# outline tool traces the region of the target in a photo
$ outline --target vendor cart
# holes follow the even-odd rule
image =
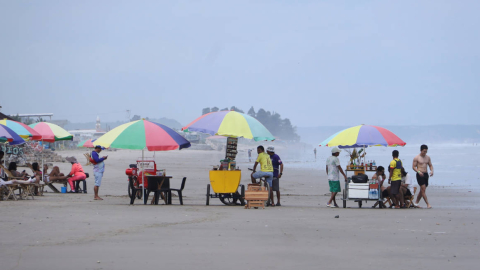
[[[148,188],[147,176],[158,175],[164,176],[165,172],[164,170],[157,170],[157,168],[155,160],[136,160],[136,164],[130,164],[128,170],[127,168],[125,173],[128,177],[128,193],[129,197],[133,197],[132,190],[133,188],[140,189],[143,183],[145,183],[145,188]],[[138,199],[142,199],[142,194],[141,190],[138,190],[136,195]],[[143,172],[138,169],[143,167]]]
[[[358,203],[359,208],[363,207],[362,206],[362,201],[372,201],[379,202],[379,207],[384,209],[381,187],[379,183],[373,183],[369,180],[369,182],[365,183],[355,183],[352,177],[348,177],[348,172],[353,172],[354,176],[362,174],[366,175],[366,172],[376,172],[376,166],[352,166],[348,165],[346,169],[347,181],[345,182],[345,186],[343,190],[343,208],[347,208],[346,207],[347,200],[354,201]]]
[[[221,167],[214,167],[209,173],[210,184],[207,185],[206,201],[206,205],[210,205],[210,198],[219,198],[222,203],[229,206],[236,205],[245,205],[244,199],[245,193],[245,189],[244,185],[240,185],[241,177],[241,171],[236,167],[235,156],[236,158],[238,138],[227,137],[226,158],[221,161]],[[240,193],[238,190],[240,187]]]

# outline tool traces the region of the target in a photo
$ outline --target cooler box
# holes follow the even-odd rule
[[[369,197],[369,184],[367,183],[349,183],[348,186],[348,198],[351,199],[368,199]]]

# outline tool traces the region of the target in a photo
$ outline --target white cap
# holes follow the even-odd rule
[[[333,153],[340,153],[341,151],[338,147],[334,147],[331,151]]]
[[[273,146],[268,146],[267,148],[267,152],[273,152],[274,154],[275,151]]]

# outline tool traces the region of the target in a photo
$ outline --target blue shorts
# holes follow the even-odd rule
[[[95,186],[96,186],[100,187],[102,178],[103,176],[103,172],[94,172],[95,180]]]
[[[271,188],[272,186],[273,176],[273,172],[267,172],[259,171],[252,174],[253,178],[257,179],[263,177],[265,177],[267,182]]]

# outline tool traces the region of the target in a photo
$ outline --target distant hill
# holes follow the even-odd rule
[[[181,129],[183,126],[177,121],[173,119],[163,118],[151,118],[153,119],[149,119],[149,121],[159,123],[164,125],[173,129]],[[84,123],[70,123],[66,124],[64,128],[67,130],[84,129],[95,129],[96,122],[86,122]],[[125,123],[126,122],[117,121],[115,122],[101,122],[101,127],[104,131],[108,126],[111,130],[112,129],[116,127]]]
[[[480,125],[433,125],[429,126],[381,126],[393,132],[408,144],[431,143],[480,143]],[[302,141],[310,144],[317,145],[335,133],[344,129],[349,128],[349,126],[325,126],[323,127],[297,127],[297,132],[301,137]]]

